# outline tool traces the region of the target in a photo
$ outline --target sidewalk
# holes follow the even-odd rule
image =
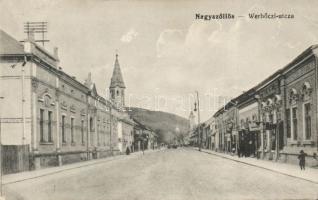
[[[318,170],[316,169],[307,167],[306,170],[300,170],[299,166],[290,164],[275,162],[267,160],[259,160],[255,158],[245,157],[243,157],[239,158],[238,156],[221,153],[216,152],[211,150],[201,149],[201,151],[210,154],[227,159],[253,166],[271,171],[289,176],[301,179],[312,182],[318,184]]]
[[[120,159],[135,157],[142,154],[142,151],[131,153],[129,156],[125,155],[126,154],[114,156],[99,159],[95,159],[86,161],[78,162],[61,166],[57,167],[53,167],[36,170],[32,171],[28,171],[12,174],[4,175],[2,178],[2,185],[6,185],[30,179],[33,179],[41,177],[58,173],[69,170],[100,164],[116,160],[122,160]],[[146,150],[145,154],[156,151],[157,150]]]

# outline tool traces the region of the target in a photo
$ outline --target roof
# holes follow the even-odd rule
[[[24,48],[22,44],[11,36],[2,30],[0,28],[0,54],[15,55],[25,54],[24,49]]]
[[[114,66],[113,74],[111,79],[110,88],[118,87],[123,88],[125,88],[125,84],[124,83],[123,78],[120,67],[118,59],[118,54],[116,54],[116,58]]]
[[[46,58],[44,57],[47,56],[56,61],[59,58],[57,58],[52,55],[42,47],[33,42],[32,43],[37,50],[36,53],[32,51],[31,54],[27,54],[24,50],[24,45],[10,35],[4,31],[0,29],[0,55],[3,56],[14,55],[25,56],[23,55],[30,56],[34,56],[40,59],[41,60],[41,64],[47,67],[54,72],[61,78],[63,79],[67,79],[68,83],[74,83],[73,87],[74,86],[80,87],[80,89],[85,91],[86,89],[90,89],[85,85],[80,82],[73,77],[63,71],[56,68],[58,67],[54,65],[54,63],[49,62],[48,63]],[[45,56],[40,56],[44,53]]]
[[[246,92],[245,92],[242,94],[231,100],[232,101],[236,102],[239,104],[250,99],[251,95],[253,95],[253,94],[261,89],[269,83],[275,80],[280,76],[297,65],[298,62],[303,59],[309,54],[313,52],[316,49],[318,49],[318,45],[312,45],[304,51],[284,67],[279,69],[252,88]],[[216,117],[226,110],[227,108],[232,107],[229,101],[225,106],[219,109],[213,116]]]
[[[194,118],[195,118],[193,111],[191,111],[189,117],[189,119]]]
[[[98,96],[98,93],[97,92],[95,83],[92,82],[91,73],[92,72],[89,72],[88,77],[85,81],[84,84],[87,88],[89,88],[90,91],[93,96]]]
[[[318,47],[318,45],[312,45],[309,47],[299,55],[295,58],[292,61],[282,68],[279,69],[272,74],[264,80],[255,86],[255,90],[258,90],[262,88],[262,86],[263,86],[272,81],[282,74],[289,70],[289,69],[295,67],[293,66],[307,55],[313,52],[313,50],[317,49]]]

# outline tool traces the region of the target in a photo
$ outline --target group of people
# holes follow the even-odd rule
[[[256,157],[256,151],[255,146],[252,141],[250,141],[243,143],[242,141],[240,144],[237,148],[237,152],[239,157],[248,157],[252,156]],[[233,153],[235,152],[235,148],[234,147],[234,151]]]

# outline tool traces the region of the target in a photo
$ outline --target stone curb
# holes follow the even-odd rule
[[[234,159],[232,159],[228,157],[213,153],[214,152],[206,151],[201,149],[201,153],[202,152],[216,156],[226,159],[234,161],[248,165],[256,167],[270,171],[284,175],[291,177],[300,179],[316,184],[318,184],[318,181],[316,181],[309,179],[293,175],[276,170],[268,168],[261,166],[246,162]],[[199,151],[198,149],[197,151]]]

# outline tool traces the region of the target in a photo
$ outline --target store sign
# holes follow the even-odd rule
[[[249,131],[259,131],[260,129],[259,125],[258,127],[256,123],[250,123],[249,126]]]

